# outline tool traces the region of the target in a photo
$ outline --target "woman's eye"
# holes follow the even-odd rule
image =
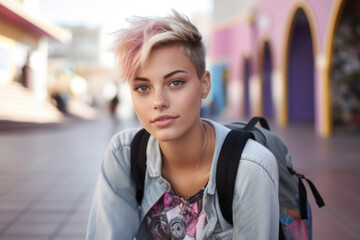
[[[178,87],[180,86],[185,82],[181,80],[175,80],[171,82],[170,85],[171,86]]]
[[[134,89],[138,92],[143,93],[147,92],[150,88],[149,87],[145,85],[142,85],[137,87]]]

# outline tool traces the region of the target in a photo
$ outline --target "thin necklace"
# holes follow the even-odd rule
[[[204,141],[200,155],[199,159],[198,160],[197,164],[192,181],[190,189],[190,193],[191,192],[195,181],[198,169],[202,156],[204,149],[206,145],[207,140],[207,136],[206,125],[205,128],[203,124],[202,123],[202,128],[204,131]],[[163,156],[164,160],[164,164],[168,175],[170,177],[169,169],[168,169],[165,156]],[[180,215],[183,215],[185,212],[185,207],[182,202],[180,205],[181,210]],[[184,199],[187,199],[191,197],[192,196],[189,196]]]

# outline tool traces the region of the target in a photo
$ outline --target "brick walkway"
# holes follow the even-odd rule
[[[85,238],[87,219],[94,187],[103,155],[110,137],[114,131],[109,120],[101,120],[57,128],[4,132],[0,134],[0,240],[72,240]],[[314,136],[312,128],[305,126],[293,126],[284,130],[278,130],[279,135],[286,141],[293,158],[294,167],[314,181],[323,196],[327,206],[319,210],[313,203],[314,231],[314,240],[349,239],[360,239],[360,209],[358,205],[360,198],[360,146],[360,138],[335,136],[326,141]],[[126,122],[126,126],[135,125]],[[311,194],[308,199],[313,202]]]

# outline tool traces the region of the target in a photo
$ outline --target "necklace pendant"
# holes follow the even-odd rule
[[[182,202],[180,204],[180,210],[179,214],[182,218],[186,213],[185,204]]]

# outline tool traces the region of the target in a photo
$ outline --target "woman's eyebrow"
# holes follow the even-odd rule
[[[174,71],[169,73],[164,76],[164,79],[168,78],[174,75],[174,74],[181,73],[187,73],[186,71],[182,70],[176,70]],[[141,77],[137,77],[133,80],[136,81],[151,81],[147,78]]]
[[[168,78],[175,74],[180,72],[184,73],[188,73],[186,71],[182,70],[176,70],[174,71],[169,73],[164,76],[164,79]]]
[[[141,77],[137,77],[133,80],[136,81],[149,81],[149,79]]]

